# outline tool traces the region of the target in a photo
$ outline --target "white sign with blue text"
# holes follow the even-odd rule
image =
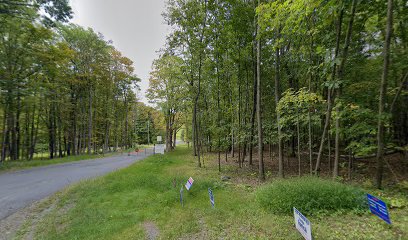
[[[300,212],[295,208],[293,208],[294,214],[295,224],[297,229],[302,235],[306,240],[312,240],[311,224],[309,220]]]
[[[189,190],[190,190],[190,189],[193,184],[194,180],[193,181],[192,177],[190,177],[185,185],[186,189]]]

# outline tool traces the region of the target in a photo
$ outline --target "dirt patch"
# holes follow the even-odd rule
[[[159,230],[156,225],[152,222],[145,222],[143,225],[144,228],[146,232],[147,239],[149,240],[153,240],[157,239],[160,233]]]
[[[0,221],[0,232],[2,233],[0,236],[0,240],[6,240],[13,239],[19,235],[23,235],[19,238],[26,239],[33,239],[32,227],[41,218],[46,214],[51,211],[55,208],[55,204],[48,198],[37,202],[36,202],[25,208],[21,209],[15,213]],[[26,238],[23,237],[26,236]]]
[[[40,201],[36,202],[25,208],[21,209],[15,213],[0,221],[0,232],[3,234],[0,234],[0,240],[21,239],[27,240],[31,240],[35,238],[35,233],[38,225],[43,218],[47,215],[57,210],[59,214],[64,214],[70,210],[75,204],[68,204],[58,209],[58,199],[52,198],[47,198]]]

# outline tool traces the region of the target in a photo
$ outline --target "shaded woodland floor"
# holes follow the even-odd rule
[[[345,182],[350,182],[358,184],[363,184],[368,187],[374,181],[376,174],[376,157],[360,158],[342,156],[339,162],[339,175],[338,180]],[[228,153],[227,158],[225,152],[221,153],[221,165],[222,169],[228,169],[228,172],[232,171],[242,178],[242,182],[249,182],[258,181],[253,177],[258,175],[258,152],[256,147],[253,151],[253,164],[249,166],[249,156],[247,155],[244,160],[243,167],[239,169],[239,162],[238,151]],[[408,161],[402,153],[395,153],[385,156],[384,174],[383,178],[385,187],[392,187],[404,182],[408,182]],[[267,181],[272,179],[278,175],[278,161],[277,152],[266,147],[264,151],[264,162]],[[299,176],[299,171],[298,156],[284,156],[284,165],[285,177],[294,177]],[[320,176],[326,178],[331,178],[332,174],[334,158],[332,154],[330,161],[327,154],[322,159]],[[310,175],[310,166],[309,157],[307,152],[301,152],[301,176]],[[218,153],[212,152],[206,152],[204,155],[204,165],[207,159],[211,159],[218,158]],[[313,170],[317,156],[313,155]],[[213,160],[210,164],[214,164]],[[241,155],[242,158],[242,150]]]

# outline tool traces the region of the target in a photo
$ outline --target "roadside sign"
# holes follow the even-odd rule
[[[214,200],[214,196],[212,191],[209,187],[208,190],[210,201],[212,205],[212,207],[214,207],[215,201]]]
[[[391,224],[391,222],[388,210],[385,202],[369,194],[367,194],[367,198],[369,206],[370,211],[375,215],[376,215],[381,219],[385,221],[386,223]]]
[[[194,181],[192,178],[193,177],[190,177],[185,185],[186,189],[189,190],[190,190],[191,187]]]
[[[302,235],[306,240],[312,240],[311,224],[309,220],[300,212],[295,208],[293,208],[294,214],[295,224],[297,229]]]
[[[183,187],[181,187],[180,192],[180,202],[183,208],[184,205],[183,198]]]
[[[162,142],[162,136],[157,136],[157,142]]]

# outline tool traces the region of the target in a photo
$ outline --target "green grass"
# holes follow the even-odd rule
[[[125,154],[135,151],[133,147],[132,149],[123,150],[123,153],[120,149],[116,152],[114,152],[103,154],[92,154],[90,155],[86,154],[73,156],[69,156],[61,158],[48,159],[49,153],[41,154],[35,154],[38,156],[31,160],[7,161],[0,164],[0,172],[5,171],[11,171],[25,169],[30,168],[57,164],[71,162],[86,160],[90,160],[100,158],[112,156],[121,154]],[[153,148],[153,145],[137,145],[138,149],[142,150],[145,148]]]
[[[304,214],[311,215],[313,214],[332,213],[340,211],[351,211],[360,212],[367,209],[366,196],[362,190],[356,187],[350,186],[337,182],[314,177],[304,177],[300,178],[295,178],[287,180],[278,180],[260,189],[257,193],[257,199],[262,207],[273,213],[282,214],[292,214],[294,206]]]
[[[68,162],[72,162],[84,160],[88,160],[105,157],[114,155],[115,154],[120,154],[118,153],[108,153],[110,154],[101,155],[97,154],[87,155],[88,154],[74,156],[70,156],[61,158],[47,159],[35,159],[30,161],[26,160],[14,161],[7,161],[3,163],[0,163],[0,172],[5,171],[10,171],[30,168],[50,165],[64,163]]]
[[[37,239],[146,239],[144,223],[153,222],[160,230],[160,239],[303,239],[293,226],[293,217],[289,214],[275,214],[263,207],[255,200],[264,187],[236,184],[233,178],[231,182],[222,182],[215,163],[207,159],[206,168],[198,169],[189,149],[184,146],[179,146],[176,151],[165,155],[154,155],[129,167],[96,179],[82,182],[61,192],[53,198],[57,206],[38,223],[35,235]],[[391,210],[393,225],[389,226],[366,211],[357,215],[353,212],[338,212],[328,215],[322,213],[317,215],[307,216],[311,222],[315,239],[408,239],[408,212],[406,208],[396,208]],[[184,190],[185,204],[183,208],[179,201],[179,190],[191,175],[195,181],[190,191]],[[207,193],[208,186],[212,188],[215,198],[215,208],[211,207]],[[177,187],[172,186],[175,178]]]

